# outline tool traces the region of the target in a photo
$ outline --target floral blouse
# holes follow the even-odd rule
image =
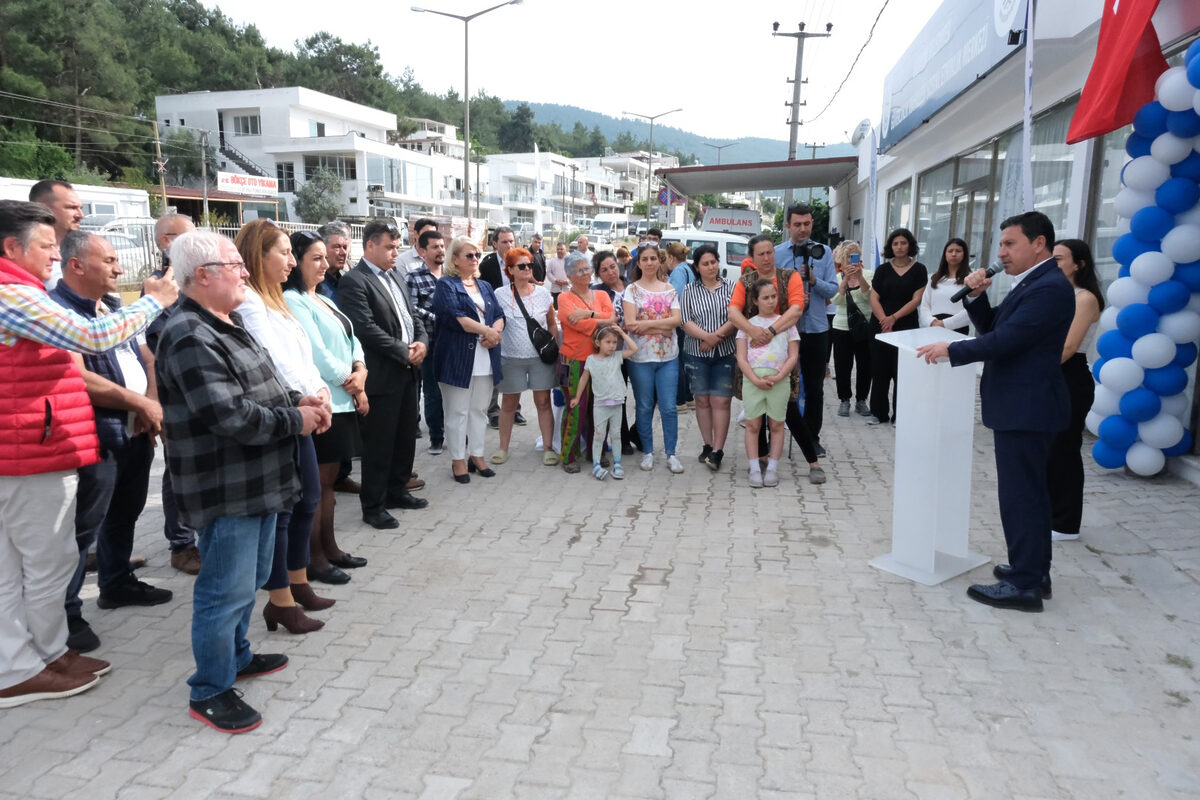
[[[678,295],[672,286],[662,291],[648,291],[634,282],[627,287],[622,299],[635,305],[637,309],[636,321],[668,319],[680,307]],[[678,344],[676,332],[673,330],[665,333],[647,334],[630,334],[638,347],[638,351],[628,360],[636,362],[661,362],[673,360],[678,357]]]

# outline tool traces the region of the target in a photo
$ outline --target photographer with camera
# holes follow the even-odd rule
[[[831,248],[812,240],[813,214],[809,205],[796,204],[787,208],[785,218],[789,239],[775,248],[775,262],[778,267],[794,269],[802,276],[808,301],[797,328],[801,334],[799,362],[806,395],[804,418],[811,435],[815,441],[817,454],[824,455],[825,451],[819,442],[823,419],[823,386],[829,354],[830,338],[830,324],[826,306],[838,291],[838,280]]]

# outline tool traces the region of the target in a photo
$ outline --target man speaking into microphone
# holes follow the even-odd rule
[[[1046,477],[1050,449],[1056,433],[1068,425],[1069,398],[1059,361],[1074,312],[1074,292],[1052,255],[1056,232],[1047,216],[1033,210],[1002,221],[999,258],[1014,285],[1003,301],[994,309],[984,293],[992,281],[981,268],[964,280],[970,291],[965,305],[979,336],[972,340],[926,345],[917,351],[929,364],[946,357],[955,366],[976,362],[985,363],[980,386],[983,424],[993,431],[1000,513],[1010,562],[994,568],[997,584],[969,586],[968,597],[993,607],[1042,612],[1044,598],[1050,597],[1051,502]]]

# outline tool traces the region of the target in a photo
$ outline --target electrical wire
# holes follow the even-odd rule
[[[871,41],[877,25],[889,4],[890,0],[884,0],[880,9],[870,29],[867,37],[854,59],[847,73],[825,106],[814,116],[800,124],[810,124],[818,119],[829,109],[844,87],[868,45]]]
[[[148,124],[152,122],[146,118],[106,111],[89,107],[29,96],[0,90],[0,97],[2,97],[67,109],[73,110],[80,109],[90,113],[132,120]]]
[[[22,117],[6,114],[0,114],[0,119],[7,119],[41,125],[47,125],[70,129],[101,133],[114,137],[123,137],[129,141],[121,141],[117,143],[131,145],[152,143],[157,140],[152,136],[143,136],[136,134],[128,134],[115,132],[105,129],[86,126],[80,126],[70,123],[63,123]],[[172,143],[164,140],[160,142],[163,148],[171,147],[182,150],[187,150],[186,146]]]

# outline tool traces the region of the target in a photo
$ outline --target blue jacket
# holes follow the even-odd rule
[[[310,340],[315,365],[331,395],[332,410],[335,414],[355,411],[353,400],[342,386],[351,373],[354,362],[365,362],[363,350],[357,338],[352,334],[348,336],[344,325],[326,310],[320,308],[319,304],[328,303],[331,309],[336,310],[336,306],[322,295],[314,298],[297,290],[291,289],[284,292],[284,299]]]
[[[439,280],[432,299],[433,310],[437,320],[437,333],[434,339],[433,364],[438,381],[466,389],[470,384],[478,338],[476,334],[465,332],[457,317],[469,317],[479,321],[478,309],[459,278],[446,276]],[[483,297],[485,316],[483,324],[491,326],[504,316],[492,288],[485,280],[477,279],[477,286]],[[501,347],[497,345],[488,351],[491,359],[493,384],[502,379],[501,362]]]
[[[1075,311],[1074,291],[1052,257],[1040,263],[1012,289],[997,308],[991,306],[986,294],[967,304],[967,311],[980,336],[971,340],[953,342],[949,346],[949,359],[953,366],[975,362],[985,362],[980,387],[983,424],[994,431],[1058,432],[1068,425],[1070,410],[1069,394],[1061,369],[1061,354]]]
[[[802,333],[821,333],[829,330],[829,322],[827,314],[826,305],[838,291],[838,279],[831,248],[826,245],[824,257],[810,262],[813,273],[816,279],[815,284],[805,283],[806,307],[796,328]],[[775,248],[775,267],[795,269],[803,279],[803,258],[797,259],[792,251],[791,239],[786,239]]]

